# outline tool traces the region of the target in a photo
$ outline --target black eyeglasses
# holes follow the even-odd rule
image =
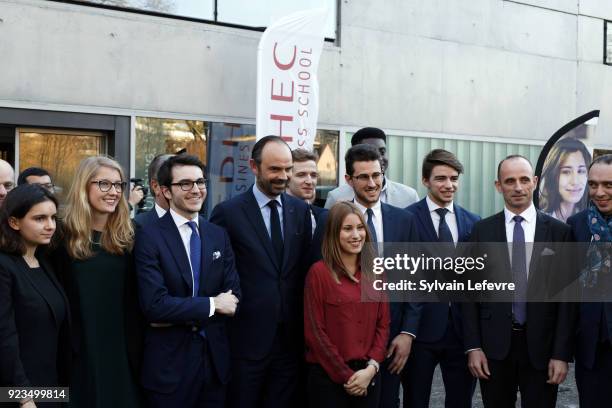
[[[114,182],[114,183],[108,180],[100,180],[96,181],[91,181],[91,183],[97,184],[100,191],[102,192],[106,192],[110,191],[111,187],[114,187],[116,192],[120,193],[126,188],[127,184],[128,183],[124,181],[120,182]]]
[[[194,181],[188,180],[183,180],[179,182],[175,183],[171,183],[171,186],[179,186],[182,191],[188,191],[192,190],[194,185],[198,187],[197,188],[201,190],[205,189],[207,184],[207,180],[202,178]]]

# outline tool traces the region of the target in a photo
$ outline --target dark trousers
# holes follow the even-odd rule
[[[410,356],[402,373],[403,397],[404,407],[419,408],[428,408],[429,404],[434,372],[437,365],[440,364],[445,390],[445,408],[471,408],[472,398],[475,388],[476,381],[467,368],[467,358],[464,352],[462,343],[455,330],[450,319],[444,337],[438,341],[430,343],[419,342],[418,339],[414,341]],[[385,403],[382,408],[398,407],[398,404]],[[386,377],[383,377],[383,389],[386,389]]]
[[[301,347],[297,347],[290,341],[293,337],[287,330],[287,326],[279,324],[271,352],[264,358],[260,360],[232,359],[232,378],[229,385],[228,402],[228,408],[279,408],[292,407],[296,405],[296,393],[300,368],[300,360],[304,357]],[[248,343],[248,338],[243,340]]]
[[[187,361],[183,375],[178,387],[174,392],[166,394],[148,391],[146,396],[147,402],[147,407],[152,408],[182,407],[189,408],[223,408],[225,402],[226,386],[219,381],[211,359],[209,350],[206,341],[199,334],[194,333],[191,338],[188,352]]]
[[[612,347],[609,342],[599,342],[597,347],[594,366],[590,369],[586,368],[577,362],[575,367],[576,383],[578,388],[580,407],[585,408],[608,408],[612,403]]]
[[[517,397],[517,390],[520,390],[521,398],[521,407],[526,408],[555,408],[558,386],[545,383],[548,378],[548,369],[538,370],[533,367],[529,359],[525,331],[512,330],[511,350],[505,360],[488,360],[488,364],[491,374],[489,380],[480,380],[484,408],[514,408]]]
[[[343,384],[338,384],[332,381],[322,367],[318,365],[311,365],[309,371],[307,386],[310,408],[378,408],[379,404],[381,387],[380,382],[380,374],[377,374],[373,379],[368,389],[366,396],[358,397],[349,395],[345,390]]]

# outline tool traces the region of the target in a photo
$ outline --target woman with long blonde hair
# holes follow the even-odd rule
[[[134,274],[130,252],[133,246],[134,233],[124,192],[127,184],[122,168],[115,160],[102,156],[94,156],[82,160],[68,193],[62,231],[62,246],[56,255],[64,286],[70,300],[73,319],[73,344],[75,355],[72,367],[70,405],[80,407],[136,407],[140,405],[140,392],[138,386],[138,375],[141,333]]]
[[[307,274],[304,296],[304,323],[306,350],[306,361],[310,363],[307,387],[310,407],[356,407],[373,408],[378,407],[380,396],[379,364],[384,360],[389,333],[390,318],[388,304],[381,299],[362,302],[362,290],[368,293],[374,279],[371,271],[361,270],[361,257],[366,251],[363,245],[372,241],[362,213],[353,203],[343,201],[335,204],[329,211],[322,246],[323,259],[312,266]]]

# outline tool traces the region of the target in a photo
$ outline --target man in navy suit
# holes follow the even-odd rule
[[[404,395],[404,405],[412,407],[428,407],[435,367],[440,363],[446,392],[445,407],[470,407],[475,386],[475,380],[467,368],[467,359],[463,348],[460,304],[442,302],[440,303],[419,303],[410,309],[409,332],[414,339],[410,356],[402,376]],[[425,198],[406,208],[415,216],[420,242],[465,242],[469,240],[472,226],[480,217],[460,207],[454,200],[459,187],[459,178],[463,171],[463,166],[452,153],[442,149],[434,149],[423,160],[422,171],[422,181],[429,192]]]
[[[145,345],[141,381],[145,390],[149,407],[224,407],[226,386],[230,375],[230,355],[226,324],[229,317],[234,315],[240,294],[239,278],[235,268],[234,257],[229,238],[225,230],[204,220],[198,215],[206,195],[205,167],[195,156],[179,155],[170,158],[161,166],[158,177],[163,193],[170,205],[169,211],[156,222],[147,224],[138,230],[135,249],[135,259],[141,307],[149,324],[145,336]]]
[[[381,243],[401,243],[416,242],[418,238],[415,222],[412,215],[404,210],[382,202],[381,197],[382,185],[384,176],[382,169],[382,156],[377,148],[368,144],[357,144],[349,149],[345,156],[346,182],[354,191],[354,203],[363,213],[374,241]],[[412,306],[408,303],[395,302],[390,304],[391,322],[387,358],[380,368],[381,372],[381,407],[392,406],[388,404],[397,404],[399,391],[400,378],[399,374],[405,366],[409,352],[411,339],[407,332],[408,328],[408,309]],[[321,221],[313,240],[319,247],[323,233],[325,217]]]
[[[154,157],[148,168],[148,184],[154,198],[154,207],[148,211],[142,212],[134,217],[134,222],[137,228],[139,228],[149,223],[156,221],[165,215],[169,208],[168,200],[164,197],[158,178],[158,172],[163,163],[174,155],[168,154],[161,154]]]
[[[612,398],[612,303],[590,302],[580,304],[576,345],[576,379],[579,395],[580,406],[589,407],[608,407]],[[598,235],[601,241],[606,235],[610,236],[612,229],[612,155],[608,154],[595,159],[589,167],[588,180],[589,195],[591,202],[588,208],[567,219],[578,242],[597,242],[593,235]],[[581,261],[581,267],[591,268],[588,255]]]
[[[239,311],[231,325],[230,337],[232,353],[232,379],[229,389],[228,406],[237,408],[260,407],[295,407],[298,384],[298,376],[303,358],[303,291],[305,275],[308,268],[307,257],[312,236],[310,211],[304,201],[285,194],[288,180],[292,173],[293,165],[290,147],[280,138],[275,136],[265,136],[254,145],[250,165],[257,182],[247,191],[216,206],[211,215],[211,221],[227,229],[235,252],[237,269],[240,276],[243,297]]]
[[[325,209],[314,205],[316,197],[316,188],[319,175],[316,162],[317,158],[316,153],[300,148],[292,150],[293,167],[293,171],[288,183],[287,194],[305,201],[310,207],[312,226],[313,232],[316,227],[318,220]]]

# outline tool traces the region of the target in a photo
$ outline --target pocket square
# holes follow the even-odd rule
[[[212,257],[213,255],[213,260],[215,260],[221,257],[221,252],[219,251],[214,251]]]
[[[541,256],[548,256],[555,255],[555,251],[549,248],[546,248],[542,251]]]

